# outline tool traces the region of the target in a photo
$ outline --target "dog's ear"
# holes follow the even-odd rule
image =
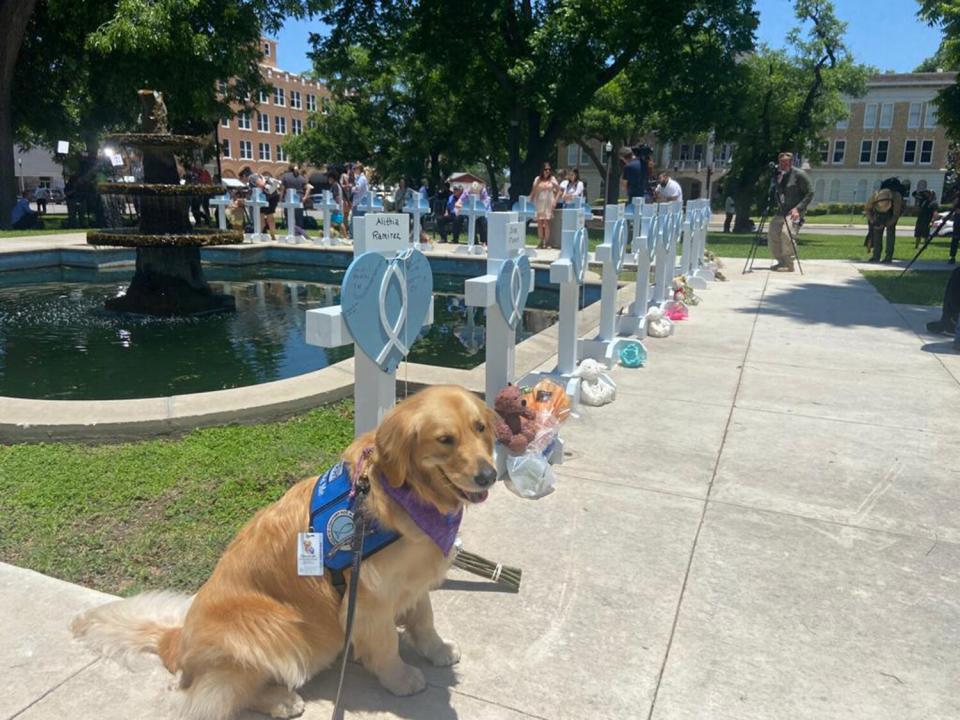
[[[402,403],[394,408],[382,421],[376,432],[375,441],[378,459],[378,468],[391,486],[400,487],[405,483],[414,467],[414,454],[418,443],[419,425],[415,413],[409,410],[407,403]]]

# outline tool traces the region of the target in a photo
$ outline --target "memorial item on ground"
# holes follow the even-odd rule
[[[501,584],[515,591],[519,591],[522,575],[522,569],[493,562],[473,553],[463,550],[462,541],[458,537],[454,545],[455,551],[454,566],[465,571]]]
[[[577,368],[576,375],[581,378],[580,390],[582,403],[591,406],[602,406],[613,401],[616,396],[616,384],[606,371],[606,367],[594,359],[588,358],[583,360]]]
[[[658,307],[654,306],[649,309],[646,314],[646,331],[648,336],[658,338],[668,337],[673,331],[673,323],[669,318],[665,317],[663,311]]]
[[[496,428],[496,437],[498,442],[515,454],[522,453],[534,438],[537,430],[534,420],[536,416],[535,411],[527,406],[527,402],[522,396],[520,388],[512,384],[509,384],[497,393],[494,403],[494,409],[497,415]]]

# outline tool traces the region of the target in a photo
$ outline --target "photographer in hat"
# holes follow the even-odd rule
[[[869,226],[869,239],[872,249],[872,254],[867,262],[875,262],[892,263],[895,245],[896,226],[903,209],[903,194],[899,191],[900,185],[899,181],[893,183],[885,181],[879,190],[874,193],[865,205],[864,210]],[[884,233],[886,233],[886,251],[881,261]]]
[[[804,214],[813,196],[812,185],[806,173],[798,168],[793,167],[793,154],[788,152],[781,152],[779,156],[773,179],[773,187],[776,197],[777,211],[769,222],[768,233],[768,243],[772,257],[777,261],[770,269],[781,272],[794,272],[794,246]]]

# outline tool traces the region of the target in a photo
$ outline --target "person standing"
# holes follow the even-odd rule
[[[550,163],[544,163],[542,167],[541,172],[533,182],[529,196],[535,207],[535,216],[538,232],[538,249],[546,249],[549,244],[553,212],[557,199],[561,192],[559,184],[553,176]]]
[[[621,182],[621,188],[626,191],[628,204],[636,197],[647,199],[647,165],[634,155],[633,150],[629,147],[623,147],[620,152],[620,158],[622,167]]]
[[[918,211],[914,229],[915,245],[915,249],[919,248],[921,241],[926,241],[930,236],[930,229],[932,220],[937,208],[936,195],[934,191],[926,190],[916,192],[917,207]]]
[[[47,213],[47,204],[49,193],[48,189],[44,186],[41,185],[36,188],[34,192],[34,199],[36,203],[38,214],[42,216]]]
[[[778,157],[778,166],[775,172],[774,185],[776,211],[771,218],[768,229],[768,242],[772,256],[776,261],[771,270],[782,272],[794,272],[794,243],[797,238],[803,215],[813,197],[812,185],[806,173],[798,168],[793,167],[793,154],[788,152],[781,152]]]
[[[565,204],[573,201],[577,198],[584,198],[584,183],[580,178],[578,168],[571,168],[567,173],[566,180],[561,185],[562,195],[562,199]]]
[[[352,189],[351,204],[354,209],[354,215],[358,214],[356,208],[362,203],[369,193],[369,183],[365,174],[363,165],[359,162],[354,165]],[[363,214],[362,210],[359,214]]]
[[[867,262],[880,262],[883,248],[883,237],[886,230],[887,247],[882,263],[892,263],[895,244],[895,237],[896,225],[902,212],[903,199],[900,193],[888,188],[881,188],[871,196],[864,208],[870,230],[870,238],[872,246],[872,254]]]
[[[458,213],[459,202],[462,191],[461,187],[457,186],[449,194],[444,205],[441,217],[437,220],[437,225],[441,238],[441,243],[447,243],[448,233],[452,227],[453,232],[453,243],[458,245],[459,237],[463,224],[463,219]],[[449,187],[449,183],[445,183],[445,186]]]
[[[724,204],[725,216],[723,228],[723,233],[731,233],[731,224],[734,218],[736,207],[734,198],[728,194],[725,198]]]

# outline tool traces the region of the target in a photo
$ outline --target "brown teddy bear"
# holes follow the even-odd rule
[[[514,453],[522,453],[526,448],[529,442],[533,440],[536,434],[535,412],[526,406],[526,402],[521,396],[520,388],[509,383],[505,388],[501,389],[495,398],[494,409],[498,416],[495,429],[497,441]]]

